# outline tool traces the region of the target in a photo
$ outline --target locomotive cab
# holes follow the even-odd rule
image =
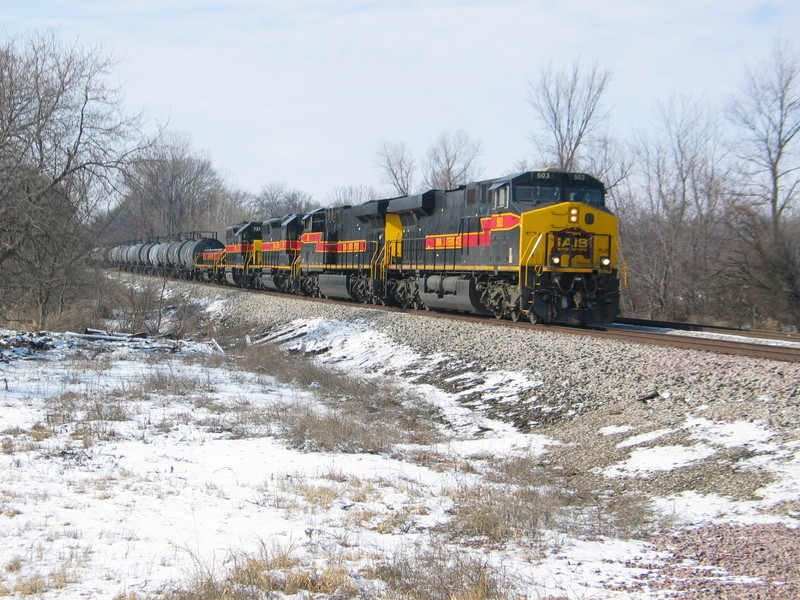
[[[274,218],[264,222],[262,226],[262,237],[261,252],[256,256],[260,270],[260,285],[267,290],[290,292],[295,290],[294,281],[292,270],[296,267],[299,248],[299,237],[302,230],[301,214],[288,214],[281,218]]]
[[[604,192],[600,183],[590,176],[582,174],[560,174],[574,178],[580,176],[587,179],[570,180],[567,185],[550,179],[540,180],[535,178],[543,175],[550,176],[553,171],[538,171],[519,175],[497,182],[489,188],[491,195],[493,211],[503,211],[509,209],[521,213],[551,205],[559,204],[565,202],[577,202],[601,209],[605,209]],[[580,185],[585,181],[587,185]]]
[[[514,203],[521,216],[520,241],[520,275],[523,309],[532,321],[577,323],[610,322],[619,314],[617,219],[605,208],[603,184],[587,174],[549,171],[531,172],[514,187]]]
[[[261,221],[243,222],[226,228],[226,250],[224,267],[225,279],[230,285],[247,286],[253,284],[251,271],[255,262],[255,252],[260,251],[262,223]]]

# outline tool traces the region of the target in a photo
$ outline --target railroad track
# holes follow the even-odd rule
[[[656,320],[650,320],[635,318],[619,317],[614,321],[614,325],[625,325],[690,332],[699,332],[752,338],[800,343],[800,333],[795,333],[763,330],[745,329],[730,327]]]
[[[796,334],[785,334],[778,332],[765,332],[745,331],[729,328],[687,324],[682,330],[677,322],[670,327],[665,327],[664,322],[628,319],[608,326],[580,326],[533,324],[527,321],[514,322],[507,320],[499,320],[489,316],[450,312],[419,310],[377,305],[359,305],[381,310],[423,315],[503,327],[512,327],[598,338],[614,339],[627,342],[704,351],[730,355],[745,356],[787,362],[800,362],[800,340]],[[694,332],[729,336],[723,340],[717,337],[693,337],[682,332]],[[339,302],[339,300],[316,298],[305,298],[317,302]],[[657,329],[672,329],[676,332],[653,331]],[[789,341],[796,345],[777,345]],[[279,296],[284,295],[276,292],[267,292]],[[748,337],[750,341],[735,338]]]
[[[578,326],[533,324],[524,321],[514,322],[486,317],[453,313],[424,313],[446,318],[452,318],[509,327],[518,327],[543,331],[598,338],[613,339],[627,342],[704,351],[730,355],[745,356],[787,362],[800,362],[800,341],[795,341],[794,345],[778,345],[786,341],[783,336],[776,332],[769,332],[777,335],[776,339],[765,335],[767,331],[758,336],[741,336],[738,330],[733,329],[721,334],[716,327],[708,326],[704,331],[721,337],[694,337],[681,331],[700,331],[697,329],[681,330],[671,333],[653,330],[665,328],[652,325],[640,325],[634,330],[627,323],[625,327],[620,327],[615,324],[607,326]],[[749,337],[748,341],[734,337]],[[722,335],[729,336],[721,340]]]
[[[605,328],[591,329],[585,333],[589,335],[600,333],[610,338],[632,342],[712,352],[722,354],[744,356],[789,362],[800,362],[800,343],[792,346],[776,344],[777,339],[764,337],[740,336],[739,332],[726,334],[727,338],[706,336],[698,337],[677,333],[666,333],[643,329],[625,329],[612,326]],[[736,337],[746,337],[749,339],[733,339]],[[716,333],[715,328],[711,328],[709,332]]]
[[[800,362],[800,335],[790,333],[744,330],[724,327],[626,318],[619,318],[609,326],[580,326],[533,324],[527,321],[498,320],[490,316],[451,312],[419,310],[379,305],[361,304],[343,300],[294,296],[293,298],[310,302],[343,304],[380,310],[422,315],[504,327],[511,327],[589,337],[612,339],[634,343],[689,349],[729,355],[745,356],[787,362]],[[210,286],[221,289],[239,289],[244,292],[272,295],[276,297],[286,298],[287,294],[243,288],[223,288],[211,283],[181,280],[195,285]]]

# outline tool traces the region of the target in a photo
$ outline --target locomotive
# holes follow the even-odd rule
[[[618,241],[616,217],[606,208],[604,184],[588,174],[545,169],[471,183],[451,190],[429,190],[419,194],[369,201],[359,205],[321,208],[306,214],[290,214],[263,221],[243,222],[227,227],[225,243],[197,234],[169,242],[118,246],[106,252],[106,261],[121,268],[146,270],[232,285],[376,304],[487,314],[516,321],[525,316],[533,322],[585,324],[611,322],[619,313],[620,278],[624,276],[624,263]]]

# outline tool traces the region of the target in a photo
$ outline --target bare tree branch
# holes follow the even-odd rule
[[[408,195],[414,192],[416,164],[411,151],[404,142],[390,142],[382,140],[376,153],[375,165],[382,173],[382,183],[389,184],[398,195]]]
[[[454,134],[444,131],[429,149],[427,154],[428,160],[425,177],[425,184],[434,189],[452,189],[476,179],[481,170],[476,160],[481,152],[481,141],[473,140],[464,131],[460,130]]]
[[[538,144],[545,162],[554,162],[554,166],[567,170],[575,170],[579,167],[580,149],[588,139],[608,118],[608,112],[602,107],[601,100],[611,78],[611,71],[603,70],[596,64],[584,69],[577,59],[570,68],[558,71],[551,65],[542,69],[538,80],[529,84],[529,102],[546,134],[533,134],[534,142]]]
[[[87,226],[100,206],[114,194],[118,176],[133,154],[147,144],[140,142],[141,118],[123,114],[121,92],[108,86],[107,79],[116,63],[99,49],[63,44],[53,32],[7,41],[0,46],[0,303],[35,297],[38,314],[33,317],[40,327],[50,309],[53,286],[64,286],[62,279],[89,250],[93,237]],[[45,248],[58,248],[60,252],[51,256]]]
[[[776,43],[771,59],[748,72],[744,87],[734,101],[730,111],[730,118],[741,134],[737,141],[738,154],[743,164],[747,165],[745,172],[748,183],[746,193],[757,203],[769,206],[772,227],[777,228],[784,215],[796,203],[796,194],[800,180],[800,162],[798,155],[800,124],[800,63],[786,43]]]

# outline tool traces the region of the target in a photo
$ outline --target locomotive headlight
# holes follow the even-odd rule
[[[605,267],[609,267],[611,264],[611,259],[608,257],[601,257],[600,260],[600,264]]]
[[[577,223],[579,219],[579,209],[577,208],[571,208],[570,210],[569,221],[572,223]]]

